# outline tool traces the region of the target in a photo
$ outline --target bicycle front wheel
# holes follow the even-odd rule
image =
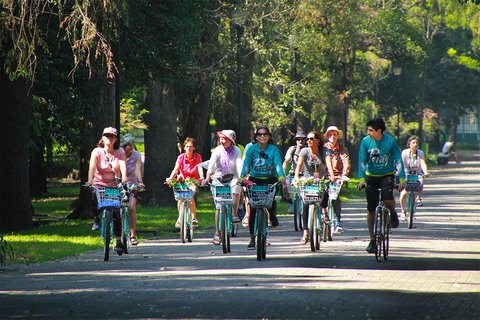
[[[382,211],[380,207],[377,207],[375,214],[374,230],[375,248],[375,257],[377,262],[380,261],[382,245],[382,240],[383,242],[382,235],[382,220],[383,222],[382,215]]]
[[[180,238],[182,243],[186,243],[185,242],[187,235],[187,227],[186,223],[187,209],[186,201],[181,201],[180,208]]]
[[[224,205],[222,205],[220,211],[220,225],[221,237],[223,253],[225,254],[228,253],[227,242],[227,237],[229,236],[227,230],[227,207]]]
[[[389,236],[391,232],[391,229],[389,212],[385,207],[384,211],[383,226],[383,254],[384,260],[388,260],[389,248]]]
[[[308,215],[309,223],[309,228],[311,236],[310,243],[310,247],[312,252],[315,252],[316,250],[319,246],[318,221],[318,214],[317,210],[316,205],[309,205]]]
[[[294,223],[294,227],[295,231],[302,231],[303,229],[302,224],[301,207],[301,203],[300,205],[301,200],[297,197],[296,196],[293,200],[293,207]]]
[[[128,254],[130,245],[131,231],[129,216],[127,208],[122,208],[121,216],[122,220],[122,242],[125,248],[124,251],[125,254]]]
[[[265,226],[265,221],[266,215],[264,209],[259,208],[256,213],[257,239],[257,261],[261,261],[265,254],[264,253],[266,249],[266,245],[265,232],[264,230]]]
[[[109,254],[111,238],[111,233],[112,215],[112,211],[108,210],[104,210],[103,222],[103,226],[102,230],[104,243],[104,261],[108,261],[109,259]]]
[[[409,197],[408,204],[408,216],[409,214],[408,221],[408,229],[412,229],[413,227],[413,219],[415,208],[415,204],[416,196],[414,192],[411,192]]]

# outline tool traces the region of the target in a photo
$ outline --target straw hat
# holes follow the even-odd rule
[[[338,139],[341,139],[343,136],[343,131],[338,129],[336,126],[330,126],[330,128],[329,126],[325,132],[324,137],[324,138],[328,140],[328,136],[327,135],[329,131],[337,131],[338,133],[338,137],[339,135]]]

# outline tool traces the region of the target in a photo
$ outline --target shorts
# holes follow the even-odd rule
[[[379,203],[378,202],[378,190],[372,190],[369,188],[376,189],[382,189],[382,194],[381,198],[383,201],[388,200],[394,200],[393,190],[394,186],[395,177],[394,174],[380,177],[366,177],[366,182],[369,187],[366,191],[367,205],[367,210],[370,212],[374,212]]]

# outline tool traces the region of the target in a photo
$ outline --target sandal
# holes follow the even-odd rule
[[[330,221],[327,215],[324,215],[323,218],[324,224],[330,224]]]
[[[304,245],[309,242],[309,237],[308,235],[304,235],[301,239],[300,243],[303,245]]]
[[[130,244],[133,245],[138,245],[138,241],[137,241],[136,237],[131,237],[130,240]]]
[[[220,234],[214,234],[213,240],[213,244],[216,245],[220,245],[221,241],[221,239]]]
[[[421,199],[418,199],[417,202],[417,207],[422,207],[423,205],[423,203]]]
[[[232,220],[234,221],[232,221],[234,224],[239,223],[241,222],[240,218],[237,216],[233,216]]]
[[[247,216],[245,216],[242,221],[242,226],[246,228],[250,227],[249,226],[249,217]]]

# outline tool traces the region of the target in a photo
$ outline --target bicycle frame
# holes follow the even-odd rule
[[[416,201],[418,191],[421,190],[422,184],[419,179],[425,175],[421,174],[412,175],[408,174],[406,177],[406,185],[405,189],[408,193],[406,211],[409,217],[408,222],[408,229],[413,229],[413,217],[416,211],[417,206]]]
[[[179,205],[180,234],[181,243],[185,243],[186,241],[191,242],[193,241],[193,232],[194,228],[191,222],[191,213],[189,207],[189,201],[194,197],[194,191],[190,189],[184,184],[177,183],[173,188],[174,195],[176,200],[180,202]]]
[[[317,185],[308,185],[300,186],[300,194],[302,199],[303,205],[308,206],[308,222],[310,233],[310,247],[312,252],[320,249],[320,243],[323,232],[324,227],[322,209],[321,211],[320,204],[323,199],[325,189],[325,185],[323,182]]]

